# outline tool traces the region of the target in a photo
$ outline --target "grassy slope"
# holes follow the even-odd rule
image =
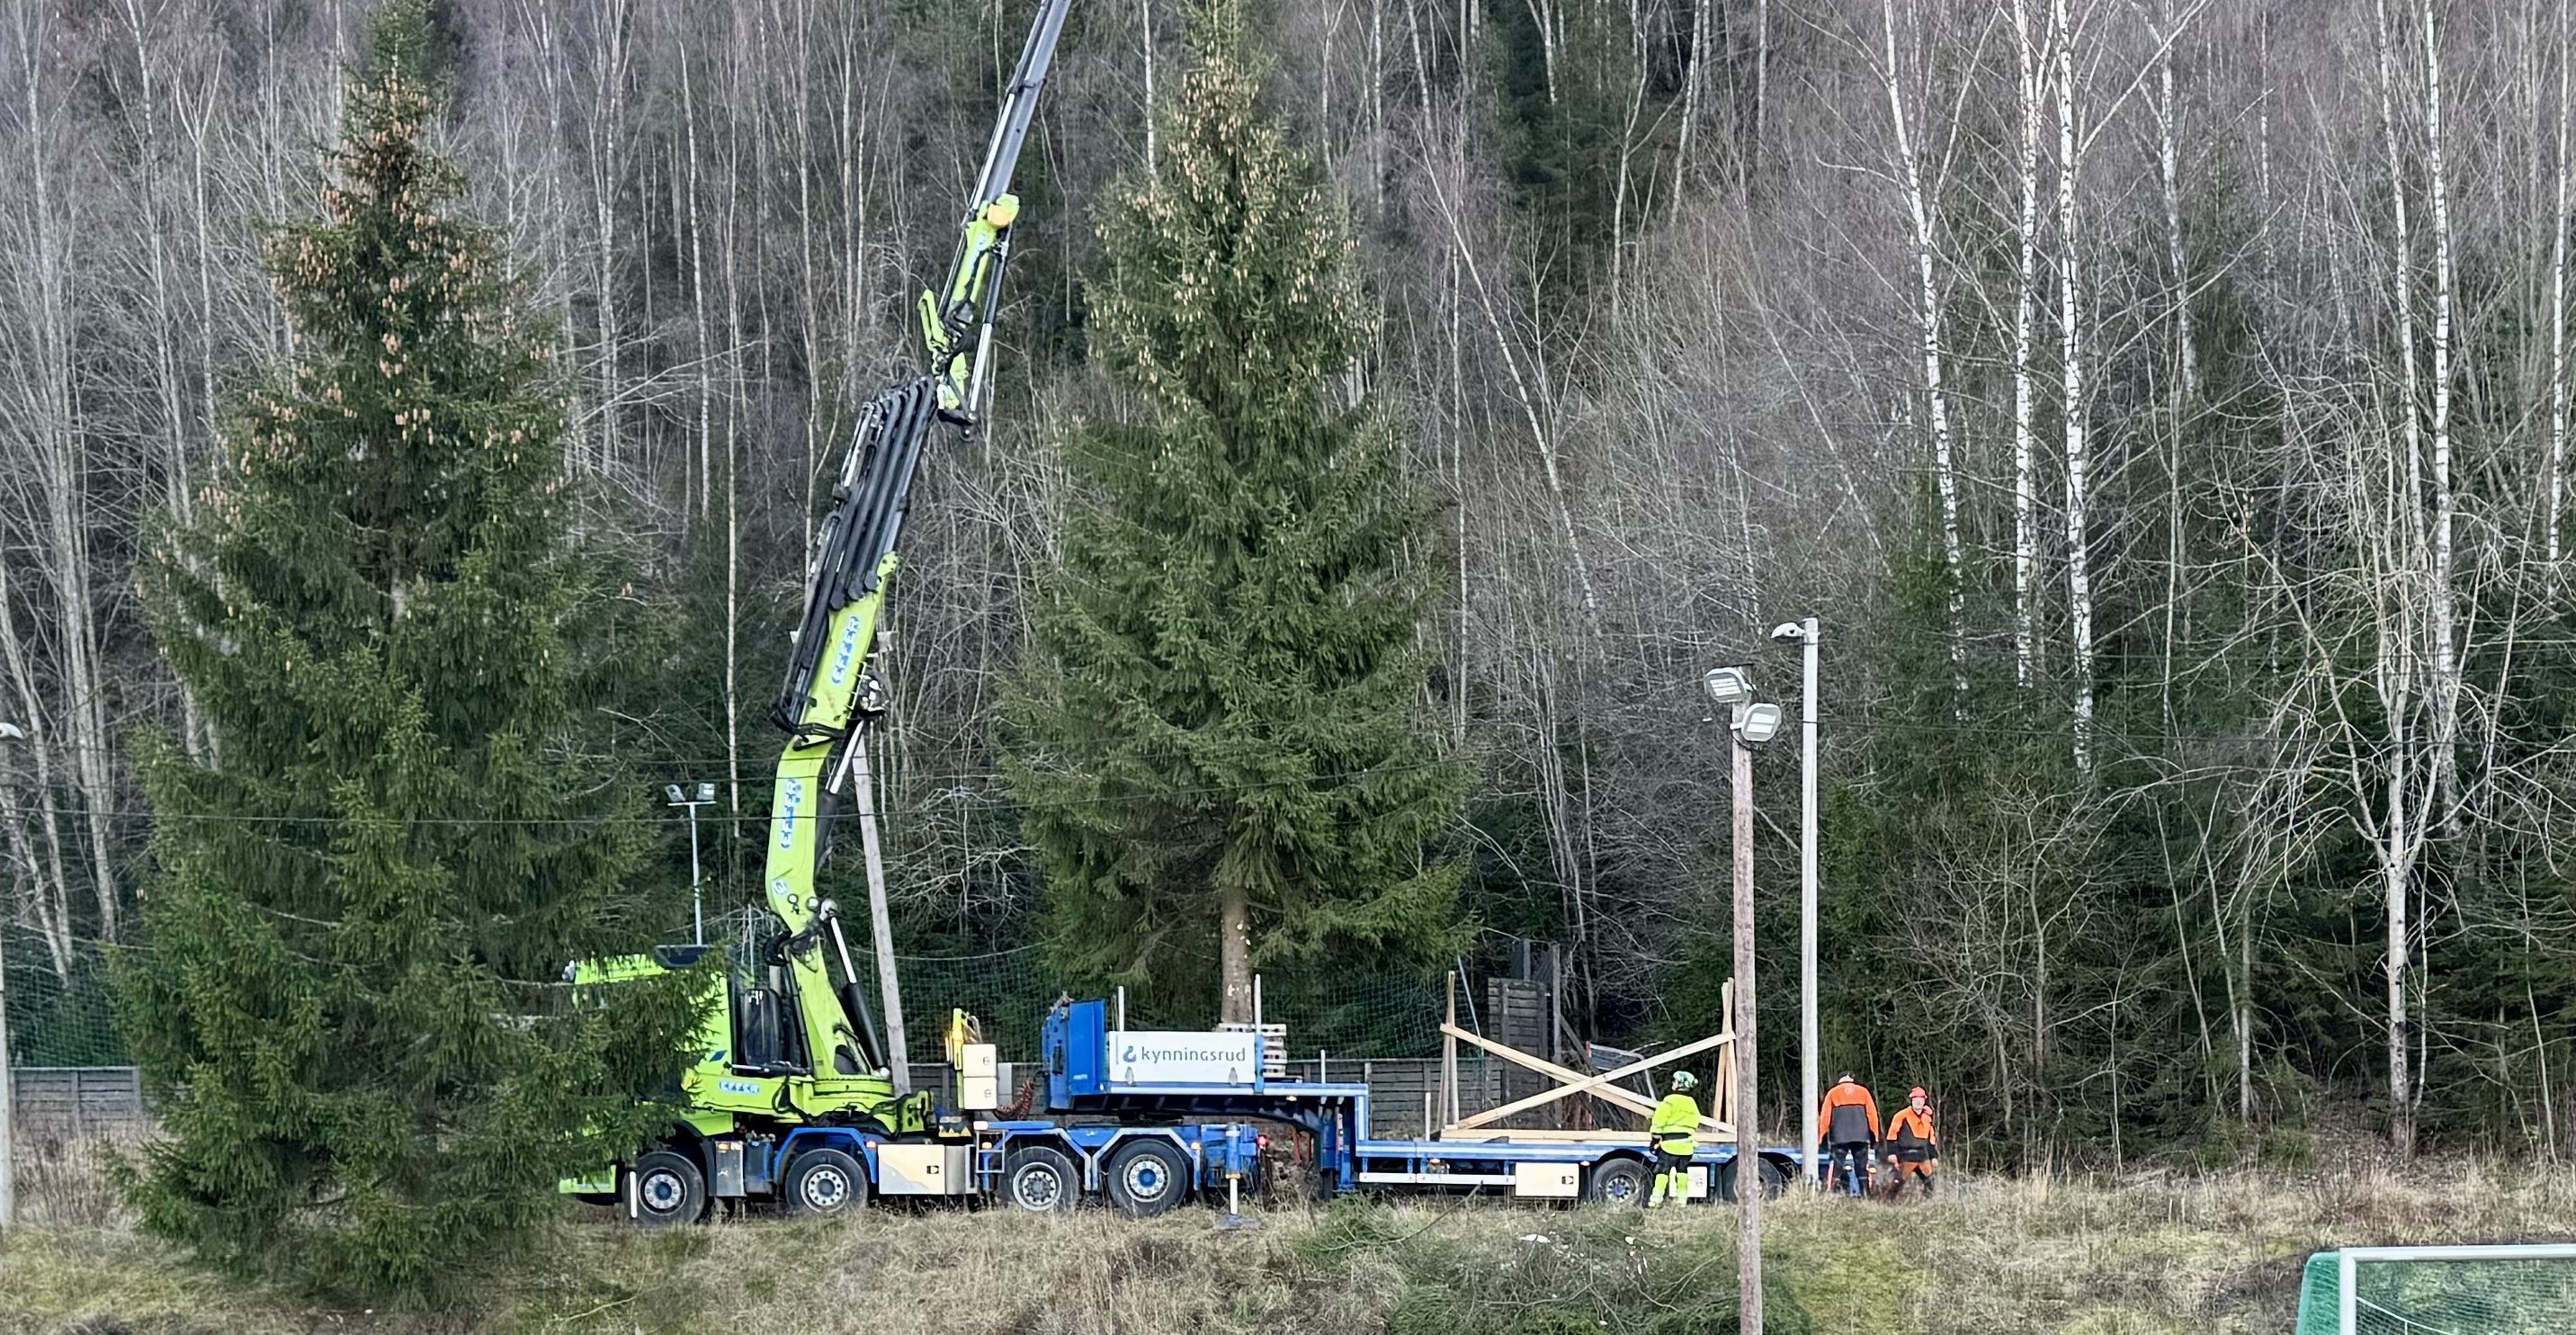
[[[0,1331],[208,1335],[282,1331],[371,1331],[391,1335],[558,1331],[1061,1335],[1382,1332],[1394,1335],[1554,1335],[1606,1329],[1668,1335],[1733,1330],[1732,1213],[1709,1209],[1646,1215],[1466,1203],[1346,1202],[1331,1210],[1272,1211],[1259,1232],[1221,1233],[1195,1209],[1144,1225],[1090,1213],[1069,1219],[880,1208],[840,1224],[747,1223],[644,1236],[598,1220],[569,1221],[487,1289],[479,1310],[441,1315],[334,1312],[190,1273],[168,1251],[116,1224],[39,1224],[0,1240]],[[1773,1206],[1767,1245],[1772,1331],[2124,1335],[2289,1331],[2302,1257],[2336,1243],[2576,1239],[2576,1184],[2538,1172],[2526,1183],[2477,1167],[2428,1169],[2406,1184],[2382,1175],[2141,1180],[2119,1185],[1987,1182],[1928,1205],[1785,1200]]]

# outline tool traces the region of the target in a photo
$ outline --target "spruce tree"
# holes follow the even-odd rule
[[[564,415],[543,363],[544,329],[524,321],[490,233],[444,212],[464,192],[461,171],[429,149],[436,40],[425,0],[394,0],[377,19],[317,219],[280,229],[267,261],[297,334],[291,368],[238,402],[225,432],[223,470],[190,524],[172,526],[142,563],[143,600],[158,644],[210,723],[216,754],[202,761],[147,740],[140,765],[155,819],[145,941],[119,961],[120,1017],[166,1129],[136,1183],[145,1224],[221,1268],[287,1279],[332,1297],[434,1301],[545,1216],[558,1175],[604,1164],[646,1129],[638,1095],[668,1083],[688,1014],[688,977],[573,1001],[562,981],[573,958],[643,946],[652,913],[633,888],[649,849],[638,787],[588,753],[576,721],[593,658],[594,564],[568,543],[559,447]]]
[[[1455,943],[1460,863],[1433,855],[1460,810],[1466,775],[1423,705],[1428,666],[1419,633],[1430,595],[1430,498],[1407,474],[1398,424],[1359,384],[1374,332],[1355,278],[1347,220],[1311,161],[1263,111],[1236,0],[1216,0],[1193,15],[1193,64],[1159,115],[1165,148],[1157,174],[1119,187],[1100,226],[1108,271],[1090,290],[1093,349],[1131,411],[1078,431],[1068,450],[1075,494],[1059,563],[1034,599],[1030,656],[1010,698],[1009,772],[1046,879],[1051,961],[1070,982],[1125,985],[1149,1009],[1201,1017],[1213,989],[1226,1019],[1249,1019],[1249,974],[1255,966],[1393,964],[1443,958]]]

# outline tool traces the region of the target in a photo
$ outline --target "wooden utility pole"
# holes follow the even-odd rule
[[[1731,754],[1734,1043],[1730,1046],[1737,1086],[1734,1099],[1737,1153],[1734,1165],[1739,1249],[1739,1328],[1743,1335],[1763,1335],[1761,1282],[1760,1213],[1763,1186],[1757,1140],[1758,1090],[1755,1038],[1755,982],[1752,835],[1753,828],[1751,746],[1741,734],[1751,705],[1749,700],[1734,704],[1729,740]]]
[[[871,932],[885,1022],[889,1072],[897,1093],[911,1093],[908,1048],[891,926],[865,725],[852,731],[855,790],[869,900]]]

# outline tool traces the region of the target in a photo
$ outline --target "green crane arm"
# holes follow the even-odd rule
[[[858,986],[837,909],[815,891],[835,809],[849,789],[857,736],[883,708],[873,670],[887,582],[899,563],[898,539],[923,449],[939,425],[974,431],[989,360],[995,309],[1019,207],[1009,185],[1070,1],[1044,0],[1004,96],[945,286],[920,298],[928,373],[882,391],[864,407],[821,529],[782,689],[770,713],[790,737],[777,766],[764,875],[768,904],[786,929],[781,961],[794,973],[805,1046],[817,1083],[882,1084],[886,1059],[872,1012]],[[840,964],[841,985],[831,983],[831,963]]]

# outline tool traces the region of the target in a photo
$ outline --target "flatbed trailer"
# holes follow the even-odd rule
[[[1285,1066],[1267,1050],[1273,1036],[1253,1030],[1174,1033],[1112,1029],[1106,1002],[1061,1002],[1047,1017],[1044,1034],[1045,1103],[1051,1115],[1137,1128],[1182,1124],[1237,1128],[1234,1139],[1266,1147],[1264,1127],[1289,1127],[1309,1140],[1317,1186],[1325,1192],[1490,1192],[1511,1197],[1620,1203],[1644,1200],[1652,1183],[1653,1155],[1644,1133],[1490,1129],[1434,1136],[1384,1137],[1373,1134],[1372,1093],[1367,1084],[1273,1078]],[[1736,1189],[1738,1148],[1732,1140],[1701,1139],[1691,1159],[1689,1199],[1731,1200]],[[1801,1151],[1784,1146],[1758,1152],[1764,1189],[1776,1190],[1796,1176]],[[1038,1125],[1011,1124],[1022,1139],[1046,1135]],[[994,1188],[1004,1198],[1014,1195],[1008,1176]]]
[[[1225,1202],[1265,1189],[1282,1159],[1303,1159],[1318,1193],[1476,1193],[1555,1202],[1643,1203],[1651,1190],[1654,1157],[1644,1132],[1453,1128],[1426,1137],[1373,1134],[1373,1094],[1366,1083],[1288,1080],[1276,1030],[1136,1031],[1111,1027],[1107,1002],[1060,1002],[1045,1018],[1041,1074],[1008,1110],[1000,1108],[994,1049],[984,1043],[953,1044],[951,1087],[929,1130],[898,1134],[873,1123],[800,1123],[711,1110],[692,1113],[658,1143],[609,1173],[564,1185],[566,1191],[608,1204],[647,1226],[695,1221],[714,1203],[774,1202],[792,1214],[833,1215],[858,1207],[871,1196],[956,1198],[1040,1213],[1100,1202],[1140,1218],[1159,1215],[1192,1198]],[[1740,1176],[1736,1143],[1704,1133],[1691,1158],[1686,1200],[1732,1201]],[[1759,1150],[1762,1188],[1776,1192],[1797,1175],[1797,1148]]]

